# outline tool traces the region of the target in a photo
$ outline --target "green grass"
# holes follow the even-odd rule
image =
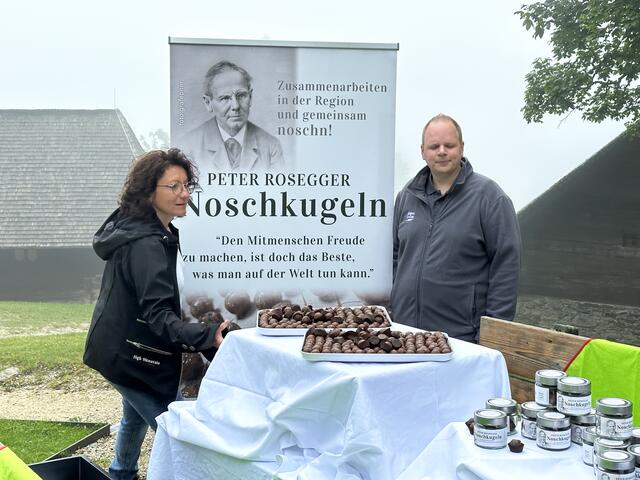
[[[62,422],[12,420],[0,419],[0,442],[9,447],[24,463],[33,463],[42,461],[78,441],[96,430],[95,426],[72,425]]]
[[[42,384],[54,389],[66,384],[76,384],[99,376],[82,364],[82,358],[86,333],[77,333],[35,336],[21,336],[0,338],[0,371],[10,367],[18,367],[19,375],[5,382],[4,387],[9,389],[21,386]]]
[[[39,332],[46,333],[60,329],[87,329],[90,321],[94,305],[90,304],[76,304],[54,303],[0,301],[0,336],[26,334],[31,334]]]

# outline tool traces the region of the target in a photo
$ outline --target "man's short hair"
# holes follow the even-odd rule
[[[246,83],[249,90],[251,90],[251,86],[252,78],[245,69],[229,61],[223,60],[210,67],[205,76],[204,87],[204,94],[210,97],[212,96],[210,86],[214,77],[227,70],[234,70],[240,73]]]
[[[445,120],[449,121],[453,124],[457,131],[459,140],[461,144],[464,144],[463,140],[461,128],[457,121],[451,117],[443,113],[439,113],[428,121],[424,127],[422,132],[421,143],[422,145],[424,142],[424,137],[426,130],[431,123],[435,121],[440,121]]]

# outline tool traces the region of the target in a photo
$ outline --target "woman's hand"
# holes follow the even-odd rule
[[[214,344],[215,348],[219,348],[223,340],[224,339],[222,334],[225,329],[229,328],[232,322],[229,320],[224,320],[220,325],[216,331],[214,338]]]

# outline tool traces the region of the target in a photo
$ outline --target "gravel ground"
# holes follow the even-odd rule
[[[27,388],[17,389],[10,392],[0,392],[0,408],[3,418],[37,420],[72,421],[117,424],[121,414],[121,396],[114,390],[107,387],[103,389],[87,389],[80,391],[62,391],[39,388]],[[106,469],[110,463],[113,453],[115,438],[115,433],[108,436],[91,445],[76,452],[85,456],[95,463]],[[141,479],[145,479],[147,466],[153,440],[153,431],[147,434],[140,459],[140,471]]]

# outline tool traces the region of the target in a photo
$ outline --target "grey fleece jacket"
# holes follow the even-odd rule
[[[515,315],[521,243],[518,224],[512,202],[495,182],[474,172],[468,160],[463,159],[461,172],[448,192],[441,196],[437,193],[435,202],[428,202],[426,186],[431,172],[426,166],[397,195],[394,212],[393,266],[394,280],[391,298],[391,307],[395,321],[423,329],[444,331],[453,337],[470,341],[478,341],[480,316],[487,315],[511,321]]]

